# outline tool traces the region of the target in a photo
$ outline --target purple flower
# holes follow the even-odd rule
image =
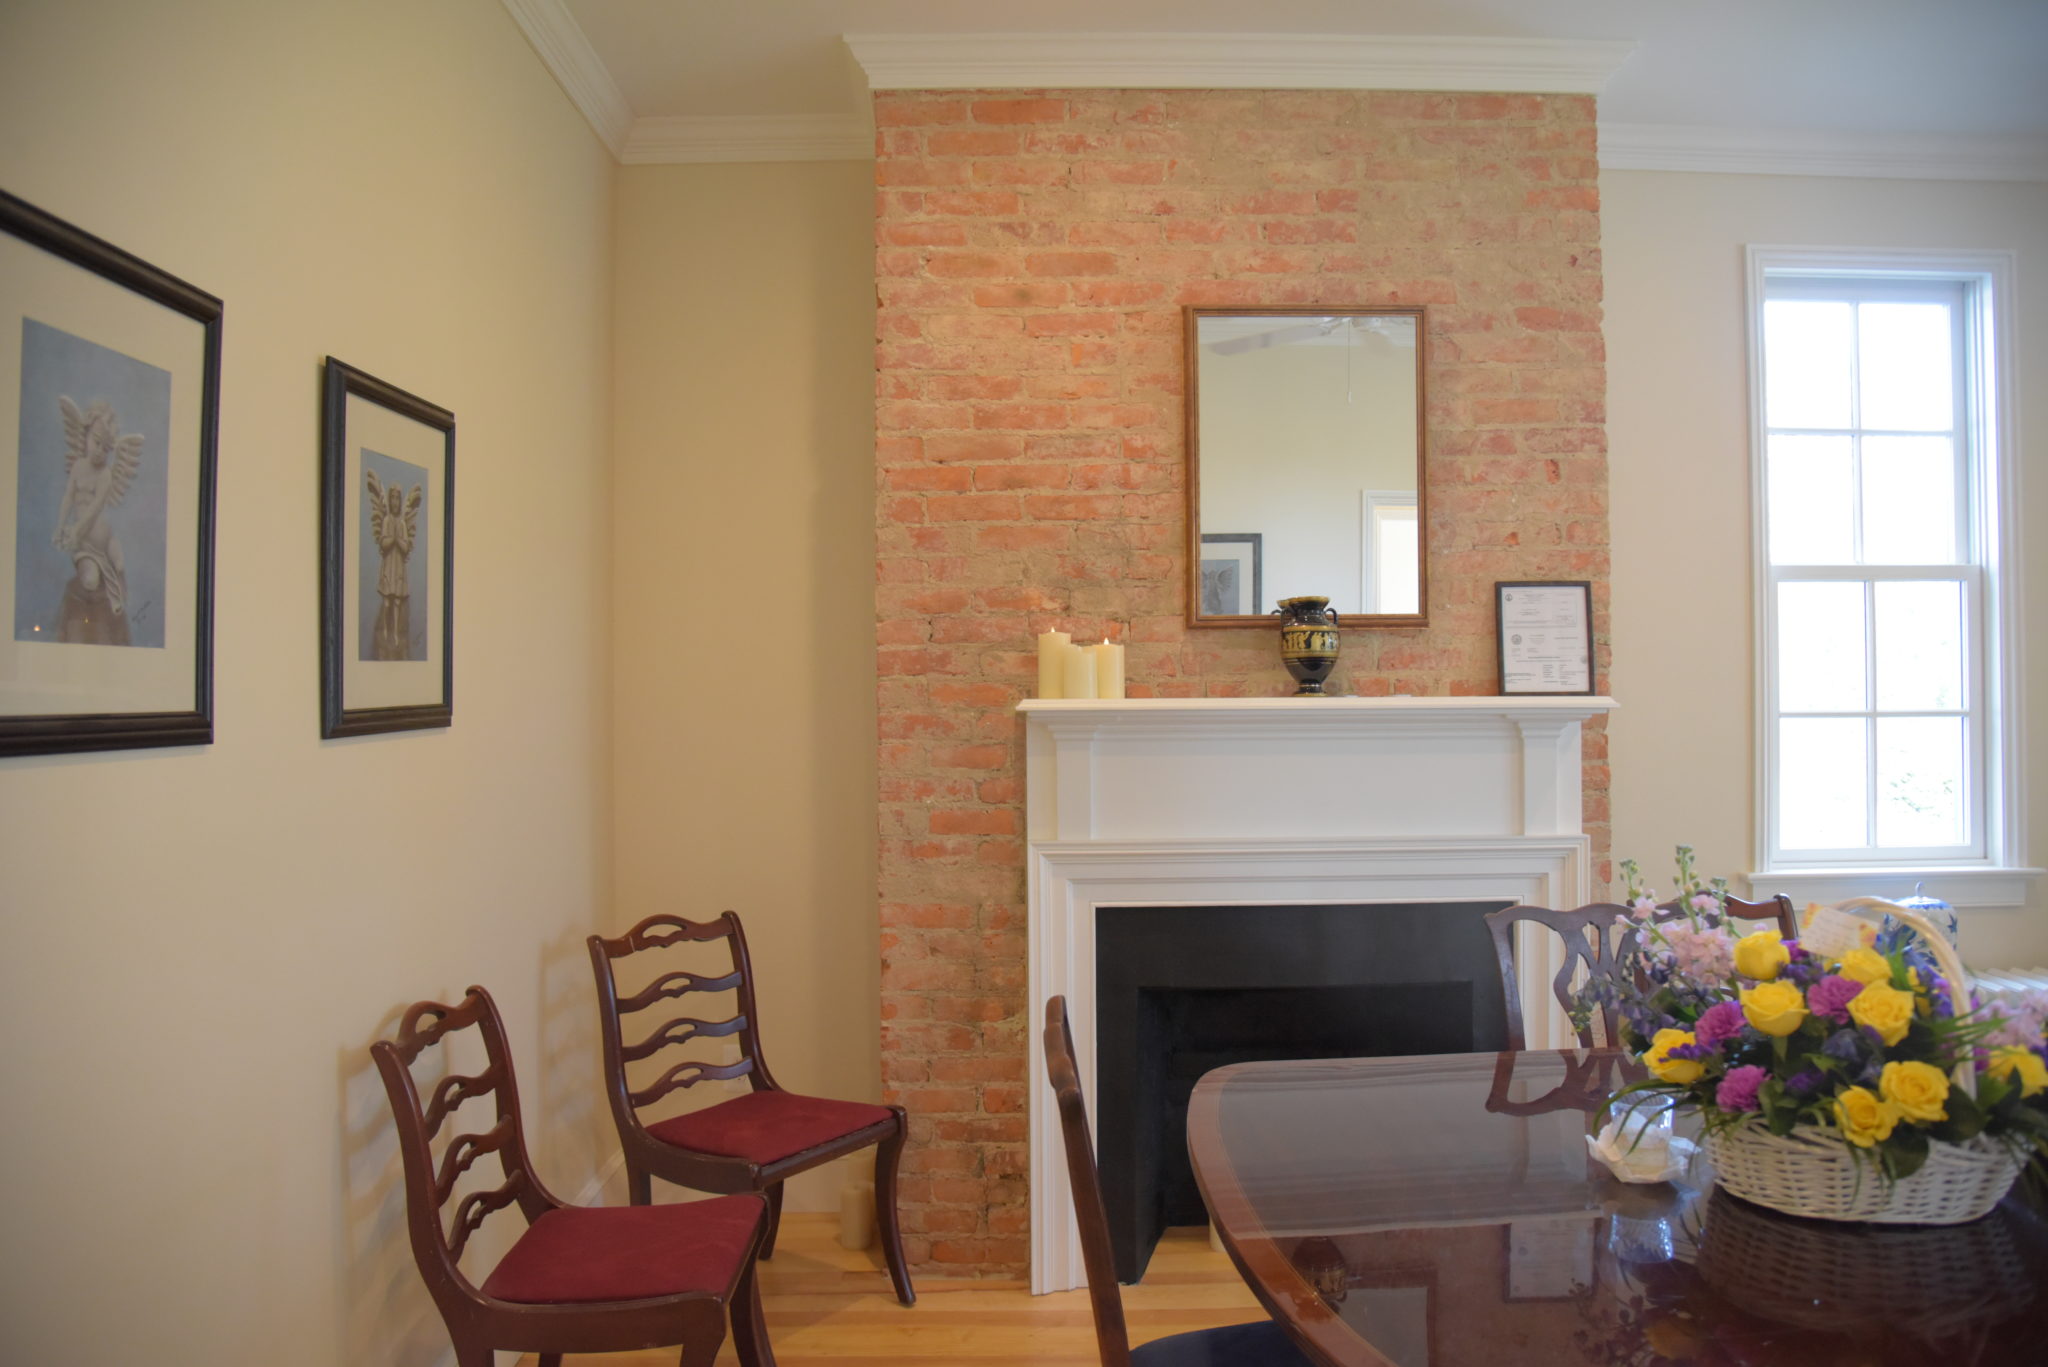
[[[1854,1029],[1842,1029],[1831,1034],[1822,1046],[1822,1052],[1831,1057],[1844,1062],[1859,1062],[1864,1054],[1864,1042],[1861,1033]]]
[[[1803,1097],[1818,1091],[1825,1081],[1825,1076],[1820,1070],[1808,1068],[1794,1074],[1787,1082],[1787,1088],[1795,1094]]]
[[[1729,1071],[1719,1084],[1715,1098],[1716,1105],[1724,1111],[1747,1112],[1759,1110],[1758,1090],[1768,1075],[1763,1067],[1752,1065],[1746,1065]]]
[[[1847,1022],[1849,1003],[1863,991],[1864,983],[1838,975],[1830,975],[1820,979],[1808,992],[1807,1001],[1809,1010],[1816,1016],[1842,1023]]]
[[[1697,1021],[1694,1028],[1695,1038],[1700,1044],[1716,1046],[1739,1035],[1745,1023],[1741,1008],[1736,1002],[1723,1001],[1709,1008]]]

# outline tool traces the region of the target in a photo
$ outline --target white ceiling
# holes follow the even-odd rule
[[[741,118],[820,122],[862,113],[862,78],[841,37],[846,34],[1289,34],[1624,41],[1636,46],[1599,93],[1603,128],[1655,128],[1696,141],[1717,138],[1763,150],[1788,131],[1837,148],[1903,142],[1927,152],[1954,151],[1966,140],[2032,161],[2048,153],[2048,0],[1255,0],[1036,0],[1028,5],[966,0],[504,0],[532,35],[532,15],[553,16],[557,46],[587,44],[583,82],[612,87],[612,118],[678,130],[697,120],[737,128]],[[561,76],[562,66],[537,35],[535,44]]]

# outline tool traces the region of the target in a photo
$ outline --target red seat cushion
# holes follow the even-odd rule
[[[696,1292],[722,1296],[734,1285],[755,1231],[765,1218],[766,1204],[758,1195],[742,1194],[671,1205],[632,1207],[562,1207],[540,1215],[506,1254],[482,1286],[485,1294],[503,1301],[534,1304],[620,1301]]]
[[[812,1097],[777,1091],[755,1091],[647,1126],[648,1133],[664,1142],[699,1153],[738,1157],[763,1166],[893,1118],[895,1112],[878,1105]]]

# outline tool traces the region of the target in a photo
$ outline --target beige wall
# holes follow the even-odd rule
[[[878,933],[874,914],[873,405],[872,167],[846,163],[623,167],[617,197],[614,549],[617,924],[664,910],[701,918],[731,907],[743,914],[758,975],[765,1049],[779,1082],[794,1089],[870,1100],[878,1097]],[[838,1166],[793,1181],[791,1209],[837,1205]]]
[[[0,184],[226,300],[218,517],[217,742],[206,748],[10,760],[0,766],[0,1076],[8,1121],[0,1132],[0,1358],[10,1362],[433,1363],[448,1345],[405,1248],[395,1151],[383,1095],[364,1050],[408,1001],[491,985],[508,1015],[543,1177],[573,1200],[615,1149],[596,1089],[593,1014],[581,936],[600,921],[609,879],[609,160],[496,0],[373,0],[326,6],[256,0],[76,1],[0,7]],[[316,728],[316,486],[320,360],[329,352],[453,409],[459,424],[456,722],[451,730],[321,743]]]
[[[1746,244],[2016,250],[2019,254],[2017,315],[2013,320],[2023,529],[2048,522],[2048,473],[2042,469],[2042,394],[2048,391],[2048,293],[2041,288],[2041,267],[2048,258],[2048,186],[1611,172],[1602,178],[1607,294],[1614,575],[1612,691],[1624,706],[1611,720],[1615,854],[1636,856],[1666,884],[1673,843],[1694,843],[1705,871],[1752,870],[1753,824],[1749,453],[1743,248]],[[2026,908],[1984,908],[1964,913],[1964,956],[1984,965],[2048,962],[2048,888],[2037,882]],[[2023,722],[2033,740],[2023,768],[2035,805],[2029,824],[2029,853],[2037,865],[2048,855],[2048,688],[2048,634],[2036,630],[2021,643],[2027,679]],[[2023,544],[2027,620],[2038,625],[2048,604],[2048,552]]]

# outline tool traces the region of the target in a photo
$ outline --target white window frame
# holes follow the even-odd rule
[[[1378,566],[1379,554],[1379,516],[1382,510],[1402,510],[1419,517],[1419,496],[1416,490],[1368,490],[1362,492],[1360,578],[1362,611],[1366,614],[1380,614],[1390,611],[1379,603],[1380,589]],[[1405,610],[1413,612],[1422,610],[1419,605]]]
[[[1830,901],[1856,895],[1908,895],[1917,884],[1957,905],[2023,905],[2029,880],[2042,871],[2026,867],[2023,780],[2025,752],[2018,462],[2012,440],[2015,373],[2011,344],[2014,256],[2011,252],[1912,251],[1750,246],[1746,252],[1750,367],[1752,536],[1755,650],[1755,846],[1758,870],[1750,875],[1753,890],[1790,893],[1798,900]],[[1830,858],[1783,854],[1777,847],[1775,587],[1781,578],[1817,579],[1829,574],[1771,564],[1767,504],[1764,307],[1768,275],[1955,283],[1962,288],[1963,330],[1976,364],[1964,362],[1957,397],[1963,442],[1958,454],[1964,494],[1957,511],[1968,532],[1975,611],[1966,622],[1965,659],[1980,666],[1965,688],[1977,734],[1968,746],[1974,849],[1965,857],[1907,850]],[[1842,571],[1837,578],[1951,577],[1933,565],[1923,573],[1904,575]]]

